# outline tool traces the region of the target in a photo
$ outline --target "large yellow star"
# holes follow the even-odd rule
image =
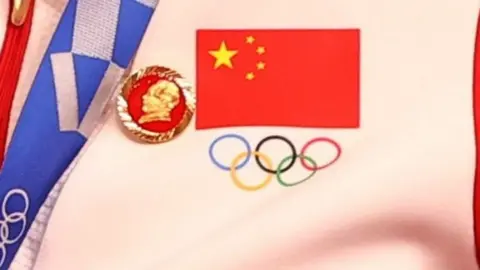
[[[215,60],[214,68],[217,69],[222,66],[226,66],[230,68],[234,68],[233,67],[231,59],[239,52],[235,50],[229,50],[226,45],[225,41],[222,41],[218,50],[209,51],[209,54],[213,56],[214,57],[216,61]]]

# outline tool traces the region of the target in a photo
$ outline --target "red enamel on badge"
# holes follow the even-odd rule
[[[124,124],[127,129],[143,141],[155,143],[168,141],[183,131],[191,120],[195,107],[195,97],[189,84],[184,81],[182,76],[175,71],[164,67],[148,67],[130,76],[125,82],[118,100],[118,105],[119,115]]]
[[[147,130],[157,132],[167,132],[175,128],[182,121],[186,108],[186,103],[185,98],[179,86],[173,81],[168,80],[166,77],[161,77],[157,75],[149,75],[140,79],[131,91],[128,100],[128,110],[133,120],[141,127]],[[169,84],[173,84],[174,90],[174,94],[165,92]],[[162,82],[165,88],[159,87],[155,90],[156,85],[162,85]],[[149,121],[149,115],[151,116]]]

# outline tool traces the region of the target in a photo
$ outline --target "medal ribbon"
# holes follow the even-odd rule
[[[37,73],[19,118],[5,156],[4,164],[0,174],[0,269],[9,269],[15,256],[45,201],[60,178],[82,148],[93,131],[114,89],[137,50],[153,12],[157,0],[69,0]],[[30,261],[21,263],[32,269],[38,247],[33,247],[35,254],[22,254]]]

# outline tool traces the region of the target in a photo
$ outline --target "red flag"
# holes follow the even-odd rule
[[[350,29],[346,30],[198,30],[197,35],[197,114],[196,125],[197,129],[239,126],[283,126],[325,128],[355,128],[359,126],[360,118],[360,90],[359,84],[360,34],[359,30]]]

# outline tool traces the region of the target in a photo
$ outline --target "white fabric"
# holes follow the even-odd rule
[[[84,55],[109,61],[112,59],[114,43],[119,11],[120,9],[120,0],[107,1],[89,0],[83,0],[78,2],[75,23],[72,52],[77,54]]]
[[[51,55],[51,60],[53,73],[56,92],[58,116],[59,118],[59,128],[63,131],[75,131],[79,124],[79,114],[77,90],[75,73],[74,62],[72,53],[59,53]]]
[[[472,60],[478,4],[476,0],[421,0],[394,1],[372,0],[342,0],[330,1],[300,0],[295,3],[263,0],[221,1],[164,0],[160,4],[134,63],[134,69],[153,64],[165,65],[177,69],[188,78],[195,80],[195,30],[199,28],[316,28],[357,27],[362,29],[362,127],[358,130],[327,130],[267,128],[240,128],[195,132],[193,124],[179,139],[163,145],[143,145],[130,140],[122,131],[115,117],[111,117],[75,168],[53,215],[36,269],[119,269],[209,270],[284,269],[361,270],[365,269],[426,270],[477,269],[474,257],[472,221],[472,196],[474,164],[474,148],[472,118]],[[345,153],[336,165],[318,174],[315,179],[295,188],[288,189],[272,184],[263,192],[246,193],[235,188],[225,173],[211,165],[206,151],[212,139],[226,132],[238,132],[246,135],[253,144],[266,134],[277,133],[290,137],[298,146],[313,136],[331,136],[341,143]],[[228,163],[242,148],[224,144],[217,155]],[[273,145],[263,150],[273,157],[283,157],[287,151],[279,146]],[[241,173],[243,177],[264,177],[251,165]],[[323,158],[318,147],[310,153],[316,159]]]
[[[101,118],[107,104],[110,101],[113,94],[112,90],[112,86],[116,85],[120,82],[121,78],[124,74],[124,69],[112,62],[109,65],[105,73],[104,77],[100,83],[98,90],[91,104],[80,125],[78,130],[83,136],[88,137],[92,134],[97,127],[99,119]]]
[[[136,1],[145,5],[152,8],[156,7],[156,6],[158,2],[158,0],[136,0]]]
[[[293,5],[291,1],[249,0],[235,1],[206,0],[162,0],[137,55],[133,70],[152,64],[165,65],[176,69],[194,82],[195,78],[195,30],[199,28],[318,28],[359,27],[362,32],[362,127],[358,130],[328,130],[268,128],[239,128],[195,132],[193,123],[181,137],[165,145],[143,145],[130,140],[122,131],[114,114],[110,117],[75,167],[54,211],[35,269],[50,270],[160,269],[165,270],[287,270],[365,270],[475,270],[472,218],[474,151],[472,116],[472,60],[478,5],[477,0],[416,0],[394,1],[372,0],[298,0]],[[329,136],[341,142],[344,154],[336,165],[318,174],[316,178],[298,187],[287,189],[272,183],[264,192],[246,193],[235,188],[225,173],[210,165],[207,152],[210,141],[225,132],[240,132],[253,143],[270,133],[286,135],[300,147],[309,137]],[[227,162],[243,148],[226,144],[219,147],[218,157]],[[43,44],[37,37],[51,33],[50,24],[37,23],[31,44]],[[41,50],[32,45],[26,70],[34,70]],[[283,157],[287,150],[273,144],[263,150],[273,157]],[[50,23],[59,13],[59,7],[39,11]],[[262,178],[251,163],[241,174],[246,178]],[[325,157],[319,146],[310,153],[316,160]],[[24,74],[19,89],[25,88],[32,81]]]

